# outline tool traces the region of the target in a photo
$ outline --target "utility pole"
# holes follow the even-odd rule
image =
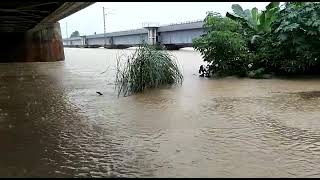
[[[105,16],[108,14],[113,14],[109,12],[107,13],[105,13],[105,7],[103,7],[103,15],[104,29],[104,46],[105,48],[107,43],[106,42],[106,29]]]
[[[66,38],[68,38],[68,34],[67,25],[67,21],[66,23]]]
[[[108,14],[105,14],[105,9],[103,6],[103,15],[104,29],[104,46],[106,49],[106,33],[105,20],[105,16]]]

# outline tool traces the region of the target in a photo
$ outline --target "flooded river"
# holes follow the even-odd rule
[[[216,80],[199,78],[197,74],[198,67],[202,62],[200,54],[192,51],[181,50],[172,52],[183,66],[184,81],[182,87],[156,89],[132,96],[118,98],[113,86],[115,57],[120,53],[129,53],[133,50],[77,49],[65,49],[66,60],[62,62],[38,63],[24,63],[0,64],[0,177],[7,177],[320,177],[320,89],[320,79],[277,79],[263,80],[228,78]],[[104,94],[100,97],[95,91],[99,91]]]

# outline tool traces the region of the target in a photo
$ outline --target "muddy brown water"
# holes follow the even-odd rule
[[[184,81],[181,87],[155,89],[127,97],[118,98],[112,83],[115,58],[120,52],[129,53],[133,50],[77,49],[67,48],[65,52],[66,58],[65,62],[35,63],[0,63],[0,177],[7,177],[320,177],[320,79],[273,79],[263,80],[227,78],[213,80],[198,77],[197,70],[202,61],[199,53],[191,51],[172,51],[183,67]],[[104,94],[100,97],[95,91],[99,91]]]

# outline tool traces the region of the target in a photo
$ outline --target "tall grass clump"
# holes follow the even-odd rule
[[[155,88],[166,85],[171,85],[182,84],[183,76],[175,59],[169,52],[165,51],[158,50],[153,46],[143,44],[131,55],[126,56],[126,55],[119,56],[117,59],[116,84],[116,88],[118,92],[119,97],[121,93],[125,96],[135,93],[141,92],[145,89],[150,88]]]

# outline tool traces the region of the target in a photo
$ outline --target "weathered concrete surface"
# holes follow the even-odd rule
[[[0,57],[0,62],[38,62],[60,61],[64,60],[64,53],[60,27],[59,23],[50,23],[46,24],[43,24],[42,27],[36,30],[30,30],[26,32],[20,32],[0,33],[0,38],[4,41],[0,45],[1,50]]]
[[[25,40],[26,44],[25,49],[25,57],[24,61],[29,62],[34,62],[38,61],[42,62],[55,61],[60,61],[64,60],[64,55],[62,39],[60,27],[60,23],[49,23],[47,24],[42,24],[41,27],[36,30],[32,30],[28,31],[25,35]]]
[[[4,2],[0,1],[0,34],[1,42],[0,46],[1,50],[0,57],[0,62],[23,62],[46,61],[59,61],[64,60],[63,44],[59,24],[56,22],[66,17],[94,3],[95,2],[21,2],[14,2],[16,1]]]

